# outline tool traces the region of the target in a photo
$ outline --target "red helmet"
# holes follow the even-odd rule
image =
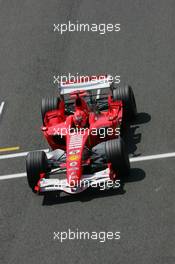
[[[80,110],[76,110],[76,112],[74,114],[73,119],[75,126],[79,128],[84,127],[86,126],[87,122],[87,115],[84,111]]]

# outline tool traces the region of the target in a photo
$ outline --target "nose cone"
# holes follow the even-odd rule
[[[84,147],[83,140],[83,135],[79,134],[75,134],[71,135],[67,135],[67,153],[66,157],[67,175],[67,179],[69,184],[74,184],[81,178],[82,170],[82,166],[81,162],[82,158],[82,152]]]
[[[79,183],[81,179],[83,169],[82,164],[82,157],[84,149],[88,136],[88,131],[86,131],[86,133],[79,132],[70,134],[67,135],[66,140],[66,160],[67,176],[67,180],[69,184],[71,184],[75,185]]]

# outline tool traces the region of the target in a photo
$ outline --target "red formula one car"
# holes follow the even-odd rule
[[[123,140],[121,134],[123,126],[127,120],[134,119],[137,112],[135,100],[133,92],[130,86],[120,87],[115,87],[109,75],[102,78],[98,77],[95,79],[84,80],[71,83],[60,83],[58,97],[49,97],[42,100],[41,110],[43,122],[42,131],[51,148],[50,152],[38,151],[28,153],[26,161],[26,165],[28,184],[34,192],[62,191],[73,194],[81,192],[90,187],[98,187],[101,183],[106,184],[106,188],[116,186],[115,184],[129,173],[130,167],[128,154]]]

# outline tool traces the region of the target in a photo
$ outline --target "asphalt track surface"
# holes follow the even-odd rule
[[[0,122],[0,146],[20,146],[20,151],[25,151],[44,148],[48,147],[41,135],[40,101],[43,96],[56,94],[56,87],[53,83],[53,75],[64,73],[75,73],[88,74],[101,73],[120,74],[122,82],[129,83],[133,86],[137,100],[139,115],[137,123],[131,127],[128,137],[130,157],[171,152],[175,152],[175,128],[174,113],[175,105],[174,94],[175,72],[174,68],[175,62],[174,49],[175,45],[174,16],[175,4],[173,0],[146,1],[140,0],[76,1],[42,0],[0,0],[0,89],[1,101],[5,102],[4,110]],[[28,187],[25,178],[6,180],[0,181],[0,225],[1,243],[0,263],[26,263],[138,263],[171,264],[175,262],[174,220],[175,216],[174,189],[174,158],[167,158],[133,163],[129,180],[125,184],[123,193],[111,192],[106,193],[91,191],[72,197],[65,197],[61,200],[53,197],[34,196]],[[109,33],[102,35],[90,32],[84,33],[67,33],[62,36],[53,32],[53,24],[68,22],[68,20],[90,23],[121,23],[121,31],[117,33]],[[53,232],[64,231],[69,229],[84,231],[121,231],[121,239],[107,241],[103,243],[91,240],[79,240],[59,242],[53,239]],[[0,160],[0,175],[25,172],[25,158],[17,158],[16,159]]]

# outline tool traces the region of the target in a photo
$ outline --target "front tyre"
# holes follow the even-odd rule
[[[35,186],[36,186],[40,178],[40,174],[42,173],[46,173],[48,169],[48,163],[46,153],[43,151],[37,151],[33,152],[29,152],[26,159],[26,163],[27,179],[29,186],[32,190],[33,192],[37,192],[35,190]]]
[[[122,180],[128,176],[129,174],[130,169],[130,165],[128,153],[124,143],[123,139],[119,137],[119,138],[111,140],[105,142],[105,152],[107,161],[111,163],[112,164],[112,168],[119,176],[120,180]]]

